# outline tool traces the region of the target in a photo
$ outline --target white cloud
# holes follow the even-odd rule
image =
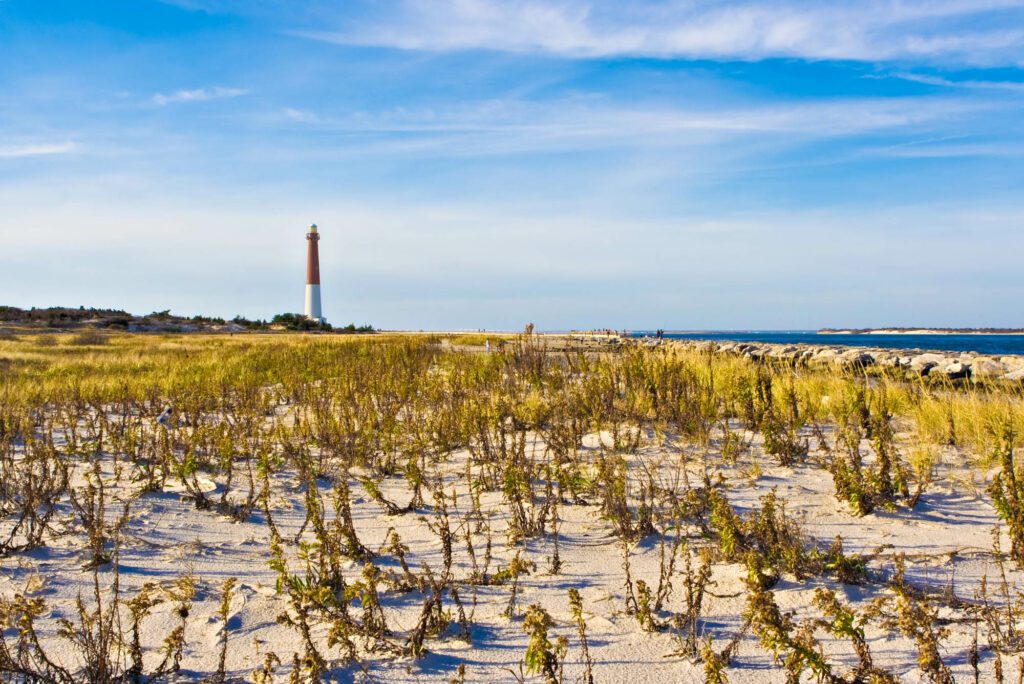
[[[77,147],[75,143],[70,141],[61,143],[39,143],[8,146],[0,146],[0,159],[19,158],[66,154],[74,151]]]
[[[1019,157],[1024,156],[1024,146],[1017,144],[1008,144],[996,142],[962,142],[933,144],[926,143],[895,146],[865,150],[865,155],[911,159],[974,157]]]
[[[151,100],[160,107],[168,104],[182,102],[194,102],[237,97],[245,95],[250,91],[244,89],[215,86],[217,87],[202,88],[191,90],[179,90],[170,94],[156,93]]]
[[[1014,81],[970,80],[953,80],[933,75],[909,73],[897,73],[895,77],[905,80],[924,84],[954,88],[977,90],[1004,91],[1019,93],[1024,93],[1024,82]]]
[[[599,98],[562,98],[552,101],[492,100],[421,109],[401,108],[374,113],[358,112],[343,117],[307,111],[283,110],[281,120],[287,124],[335,134],[336,143],[318,147],[315,153],[335,157],[348,154],[444,156],[477,156],[610,148],[720,147],[731,142],[785,145],[879,133],[914,131],[916,135],[932,127],[941,128],[984,112],[1010,108],[1014,105],[996,100],[930,96],[894,98],[844,98],[825,101],[735,105],[714,110],[699,104],[657,105],[622,104]]]
[[[478,49],[530,53],[537,52],[572,57],[638,56],[727,59],[756,59],[784,57],[878,61],[915,60],[1019,64],[1024,58],[1024,29],[1001,19],[1005,13],[1020,19],[1024,5],[1020,0],[901,0],[841,0],[834,2],[739,0],[728,2],[705,0],[662,0],[644,3],[607,0],[400,0],[377,12],[364,13],[357,19],[339,17],[298,33],[309,37],[333,42],[441,52]]]
[[[282,109],[282,113],[289,120],[302,123],[316,123],[320,121],[320,117],[316,114],[307,110],[286,107]]]

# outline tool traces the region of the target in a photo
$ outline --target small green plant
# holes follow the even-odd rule
[[[897,497],[907,497],[908,492],[904,470],[896,447],[891,400],[884,387],[876,392],[870,423],[870,435],[877,462],[877,467],[871,478],[873,489],[878,499],[885,502],[891,502]]]
[[[381,572],[373,563],[367,562],[364,566],[361,581],[352,584],[350,590],[358,595],[363,614],[362,619],[363,632],[368,639],[384,637],[389,634],[379,595],[377,589],[377,585],[380,580]]]
[[[583,684],[594,684],[593,671],[593,663],[589,651],[589,645],[586,633],[586,623],[583,614],[583,606],[582,599],[578,591],[574,588],[569,590],[569,606],[577,631],[580,641],[583,658],[584,666]]]
[[[918,652],[917,665],[932,684],[955,684],[952,676],[940,654],[940,642],[950,634],[948,628],[938,621],[938,610],[922,593],[905,583],[905,560],[901,553],[894,559],[895,571],[889,587],[894,594],[876,600],[868,610],[873,615],[877,615],[882,626],[888,629],[897,631],[914,641]]]
[[[657,630],[659,626],[655,617],[653,607],[654,602],[651,590],[644,580],[638,579],[635,584],[636,588],[636,617],[642,629],[646,631],[652,632]]]
[[[803,424],[803,418],[792,381],[785,385],[778,400],[774,395],[772,374],[767,371],[759,370],[750,413],[752,419],[757,418],[757,426],[763,435],[765,452],[776,457],[780,466],[789,466],[803,460],[807,455],[809,446],[807,440],[800,437],[798,433]]]
[[[519,576],[528,575],[536,570],[536,562],[521,559],[521,552],[517,550],[515,555],[507,567],[500,568],[491,578],[491,584],[496,585],[511,583],[511,591],[509,601],[503,614],[511,619],[515,614],[515,608],[518,592]]]
[[[97,454],[92,457],[89,468],[84,475],[84,486],[69,488],[69,497],[79,523],[85,532],[88,540],[89,558],[86,564],[87,569],[104,565],[110,562],[112,557],[107,548],[112,539],[116,539],[129,520],[129,502],[124,502],[121,514],[112,524],[108,520],[108,505],[112,490],[120,478],[119,471],[112,480],[103,475],[101,461]]]
[[[226,663],[228,647],[229,627],[230,610],[236,584],[238,578],[230,577],[224,583],[221,590],[221,599],[218,614],[223,625],[220,638],[220,649],[217,668],[212,681],[216,684],[223,684],[226,679]]]
[[[837,449],[832,452],[826,466],[833,477],[838,500],[847,502],[857,515],[867,515],[880,506],[892,509],[896,502],[909,496],[906,473],[897,448],[893,423],[893,406],[890,394],[884,387],[868,395],[859,385],[851,396],[835,410],[838,424]],[[874,469],[865,466],[861,452],[861,439],[866,434],[870,440],[876,461]],[[920,479],[919,497],[925,480]],[[920,466],[925,467],[925,462],[919,461]]]
[[[528,674],[539,674],[544,678],[545,684],[558,684],[562,681],[561,672],[562,666],[567,650],[567,640],[560,636],[553,645],[548,636],[548,631],[554,624],[549,614],[539,604],[531,604],[525,615],[523,628],[530,636],[524,659],[525,669]]]
[[[838,534],[823,555],[819,553],[818,558],[823,564],[823,568],[834,575],[837,580],[846,584],[863,584],[867,578],[867,567],[864,558],[856,554],[845,554],[842,537]]]
[[[190,573],[186,573],[174,581],[171,586],[165,589],[167,596],[175,605],[175,613],[178,619],[178,624],[164,641],[163,648],[164,657],[158,669],[163,672],[177,672],[180,668],[180,664],[186,642],[185,638],[187,622],[197,590],[196,578]]]
[[[791,423],[780,422],[773,413],[769,413],[761,426],[764,439],[764,446],[766,453],[775,456],[780,466],[789,466],[801,461],[807,456],[809,447],[807,440],[799,437],[795,426]]]
[[[704,548],[699,551],[700,564],[695,568],[689,551],[684,551],[683,579],[684,601],[683,610],[674,616],[673,624],[678,634],[680,647],[676,653],[692,659],[698,656],[699,643],[702,634],[701,619],[704,608],[704,601],[708,586],[711,584],[711,569],[712,555],[709,548]]]
[[[777,662],[785,668],[788,683],[798,684],[803,672],[810,671],[820,682],[833,680],[832,668],[826,661],[817,642],[814,638],[812,625],[805,623],[797,626],[790,615],[782,613],[776,604],[773,593],[765,588],[759,578],[760,568],[748,562],[747,600],[744,616],[764,647],[775,656]]]
[[[723,421],[722,426],[723,435],[719,448],[723,461],[731,465],[736,465],[738,461],[750,448],[750,443],[745,438],[741,431],[730,428],[727,421]]]
[[[726,658],[714,651],[712,638],[709,634],[701,644],[700,655],[705,677],[705,684],[728,684],[728,678],[726,670],[728,666]]]
[[[919,442],[916,446],[909,451],[907,458],[915,483],[914,492],[908,503],[909,508],[915,508],[922,495],[932,483],[934,478],[936,465],[938,461],[938,452],[935,446]]]
[[[997,439],[993,457],[1001,464],[1001,470],[995,477],[989,489],[995,507],[1000,517],[1009,529],[1009,534],[1011,543],[1010,556],[1020,567],[1024,568],[1024,467],[1018,467],[1014,461],[1014,449],[1016,436],[1012,423],[1006,421],[996,429]]]
[[[47,532],[51,529],[60,499],[67,492],[69,480],[69,467],[67,461],[58,452],[50,439],[36,439],[31,431],[0,425],[0,445],[11,444],[16,436],[25,441],[24,458],[16,459],[11,456],[0,458],[0,517],[7,529],[6,535],[0,536],[0,557],[38,547],[43,544]]]
[[[278,655],[272,651],[265,654],[263,661],[260,665],[251,672],[250,676],[254,684],[273,684],[274,680],[274,673],[276,668],[281,665],[281,661]]]
[[[710,528],[717,534],[721,551],[726,559],[733,560],[740,557],[746,546],[746,541],[742,529],[742,521],[729,503],[725,496],[716,489],[711,489],[708,494],[708,505],[710,512],[709,518]]]
[[[818,625],[837,637],[849,639],[858,658],[858,665],[851,674],[853,681],[863,681],[875,684],[896,684],[897,680],[890,674],[874,666],[871,654],[864,633],[865,618],[859,615],[852,609],[842,604],[831,590],[820,588],[815,591],[814,605],[820,609],[826,619],[819,620]]]

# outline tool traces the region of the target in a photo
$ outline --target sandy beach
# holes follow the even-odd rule
[[[351,637],[357,660],[352,664],[332,641],[330,620],[312,620],[310,636],[324,660],[324,681],[515,681],[532,640],[523,620],[533,605],[551,617],[549,640],[566,637],[560,681],[579,681],[586,673],[578,630],[568,599],[571,588],[580,594],[594,682],[704,681],[707,658],[687,650],[686,615],[694,569],[708,562],[695,639],[729,651],[728,682],[785,682],[781,661],[749,622],[749,569],[736,557],[723,555],[718,523],[673,513],[669,502],[718,492],[741,519],[757,516],[771,496],[805,548],[821,553],[841,537],[843,553],[863,564],[853,580],[830,571],[774,570],[770,590],[779,611],[795,624],[822,619],[815,592],[827,588],[855,612],[893,600],[896,558],[905,562],[904,584],[942,619],[941,658],[956,680],[972,678],[974,652],[984,681],[993,675],[995,652],[975,646],[975,615],[984,583],[993,603],[1000,604],[992,531],[1005,551],[1012,543],[986,489],[998,469],[965,446],[936,445],[927,485],[911,507],[903,499],[860,516],[838,496],[829,469],[839,434],[826,419],[798,428],[793,437],[806,445],[806,454],[782,466],[760,431],[733,417],[710,426],[706,440],[695,440],[659,424],[586,429],[570,454],[582,477],[596,478],[614,453],[621,461],[635,525],[644,503],[644,482],[656,483],[655,525],[646,533],[622,536],[622,519],[609,518],[598,487],[560,495],[555,515],[536,532],[524,532],[506,485],[474,486],[466,473],[486,474],[481,442],[455,446],[422,462],[435,486],[415,500],[407,475],[354,461],[343,467],[318,439],[297,445],[325,464],[313,481],[285,457],[264,482],[264,503],[239,518],[197,505],[197,497],[243,506],[253,492],[241,470],[198,469],[184,480],[168,472],[159,488],[143,486],[144,461],[112,448],[73,466],[70,490],[81,493],[98,473],[106,488],[109,561],[89,570],[90,545],[77,508],[62,498],[53,515],[64,522],[34,548],[0,557],[0,597],[41,599],[48,609],[37,618],[39,638],[49,657],[73,670],[82,660],[78,645],[56,634],[60,617],[75,622],[77,596],[92,598],[95,580],[107,602],[116,576],[122,601],[146,591],[159,598],[138,629],[147,669],[161,666],[168,633],[184,624],[177,669],[166,674],[174,681],[197,681],[214,675],[226,635],[224,673],[229,681],[284,681],[308,643],[294,624],[297,603],[283,588],[270,551],[277,542],[287,572],[302,578],[318,554],[317,514],[330,527],[340,520],[335,497],[344,484],[354,533],[368,555],[341,555],[339,569],[352,593],[346,601],[355,625],[365,625],[372,608],[385,626],[378,634]],[[901,681],[929,681],[919,666],[919,642],[881,623],[865,620],[863,631],[874,665]],[[444,593],[444,621],[429,632],[418,655],[406,650],[431,594],[423,582],[445,567],[460,598]],[[261,434],[297,434],[314,416],[306,400],[288,401],[271,390],[270,412],[261,419]],[[849,641],[818,626],[814,641],[834,672],[848,671],[858,661]],[[549,431],[522,428],[515,449],[523,463],[547,464],[557,450]],[[192,418],[166,427],[145,414],[129,417],[141,439],[182,439],[199,428]],[[612,363],[631,356],[610,339],[547,338],[542,346],[587,349]],[[438,353],[481,363],[508,357],[514,347],[489,354],[454,337]],[[638,586],[655,587],[671,581],[648,625],[637,617]],[[906,417],[895,420],[894,446],[907,459],[920,444],[920,434]],[[525,503],[527,519],[552,506],[540,478]],[[1006,560],[1006,591],[1024,590],[1024,574]],[[863,437],[859,447],[866,470],[878,463],[872,440]],[[1000,665],[1008,679],[1016,678],[1017,662],[1004,654]],[[57,453],[71,448],[63,431],[53,443]],[[120,502],[131,502],[128,518],[116,523]],[[13,459],[25,458],[17,440],[6,447]],[[651,351],[629,344],[638,353],[665,355],[674,347]],[[235,583],[225,606],[222,587],[229,577]],[[281,662],[261,675],[269,653]],[[564,351],[540,352],[553,364]],[[89,420],[76,439],[90,439]],[[397,557],[394,534],[405,551]]]

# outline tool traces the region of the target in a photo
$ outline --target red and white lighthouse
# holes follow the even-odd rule
[[[319,322],[323,322],[321,307],[318,243],[320,237],[316,224],[311,224],[307,232],[306,237],[308,245],[307,254],[307,267],[304,315],[309,319]]]

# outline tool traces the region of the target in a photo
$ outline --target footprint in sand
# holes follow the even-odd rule
[[[587,614],[586,619],[587,630],[595,633],[607,633],[616,631],[616,626],[614,622],[602,616]]]
[[[241,585],[241,587],[248,589],[254,593],[257,593],[266,597],[272,597],[277,595],[276,589],[274,587],[265,585],[259,582],[257,582],[254,587],[247,585]]]
[[[595,587],[588,587],[582,591],[584,604],[589,603],[610,601],[614,598],[613,594],[606,590]]]

